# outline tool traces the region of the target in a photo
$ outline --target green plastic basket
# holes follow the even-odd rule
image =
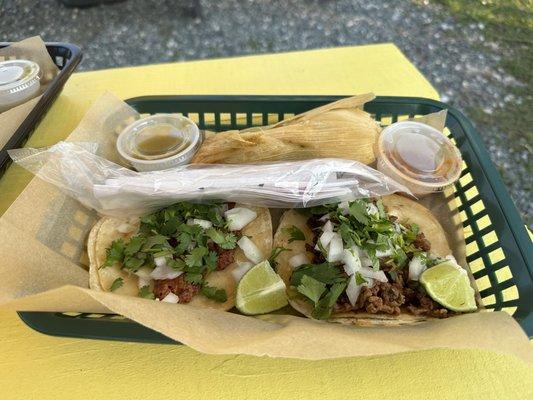
[[[533,246],[522,221],[485,149],[479,136],[467,118],[457,110],[443,103],[429,99],[409,97],[379,97],[364,106],[383,126],[400,120],[448,109],[447,126],[451,138],[455,141],[463,156],[464,166],[461,177],[455,186],[455,197],[458,202],[467,245],[467,260],[476,280],[484,306],[489,310],[506,311],[518,321],[529,337],[533,337]],[[126,102],[142,114],[165,113],[182,113],[197,122],[200,128],[218,131],[268,124],[339,99],[339,96],[149,96],[130,99]],[[166,337],[120,316],[97,314],[20,312],[20,316],[25,323],[36,330],[51,335],[129,341],[164,343],[177,343]]]

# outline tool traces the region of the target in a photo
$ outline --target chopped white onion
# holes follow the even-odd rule
[[[232,231],[240,230],[255,219],[258,216],[256,212],[247,208],[241,207],[237,207],[226,211],[224,214],[228,224],[228,229]]]
[[[354,275],[352,275],[349,279],[348,286],[347,284],[346,290],[346,294],[348,298],[351,305],[354,306],[359,296],[361,289],[363,285],[358,285],[356,284],[356,280]]]
[[[259,248],[246,236],[242,236],[237,242],[237,245],[242,249],[246,257],[251,261],[256,264],[260,263],[264,259],[263,255]]]
[[[418,281],[419,277],[423,271],[427,268],[426,264],[422,258],[418,256],[415,256],[409,263],[409,279],[414,281]]]
[[[187,221],[187,225],[198,225],[205,229],[211,228],[213,225],[211,221],[200,219],[198,219],[194,218],[196,219],[188,219]]]
[[[372,203],[368,203],[366,207],[366,210],[369,215],[373,215],[375,216],[379,215],[379,211],[376,205]]]
[[[372,268],[366,267],[362,267],[359,272],[365,278],[373,278],[374,274],[374,270]]]
[[[311,262],[310,261],[306,253],[299,253],[289,258],[289,265],[294,269],[304,264],[308,264]]]
[[[372,261],[366,252],[366,251],[357,246],[353,246],[351,250],[356,250],[360,260],[361,264],[361,266],[366,267],[370,267],[373,265]]]
[[[170,292],[160,301],[170,303],[178,303],[179,301],[179,297],[173,293],[171,292]]]
[[[333,225],[331,221],[329,219],[324,225],[322,229],[324,233],[325,232],[333,232]]]
[[[401,226],[398,222],[394,222],[393,224],[393,228],[397,233],[401,233],[402,231]]]
[[[393,252],[393,251],[392,247],[390,247],[386,250],[376,250],[376,257],[381,258],[385,257],[389,257],[392,256]]]
[[[364,278],[366,279],[368,278],[373,280],[377,280],[381,282],[388,282],[388,280],[384,272],[380,270],[376,271],[375,272],[372,268],[366,267],[362,267],[359,271]]]
[[[231,272],[236,282],[239,282],[246,273],[249,270],[253,267],[253,263],[249,262],[241,262],[243,263],[238,263],[238,266],[234,269]]]
[[[135,226],[132,225],[128,223],[121,223],[117,228],[117,230],[119,233],[126,234],[133,232],[135,230]]]
[[[344,216],[345,215],[349,214],[349,203],[348,201],[344,201],[338,204],[338,210],[339,208],[342,212]]]
[[[150,275],[153,269],[149,267],[145,266],[143,266],[133,273],[136,275],[140,278],[146,279],[150,279]]]
[[[347,275],[350,276],[352,275],[361,268],[361,262],[357,253],[355,249],[343,249],[343,258],[342,260],[344,264],[344,269]]]
[[[143,277],[139,277],[138,280],[138,285],[139,289],[146,286],[150,286],[152,281],[152,279]]]
[[[158,266],[151,272],[150,277],[156,280],[168,279],[172,279],[176,278],[181,275],[184,271],[179,271],[167,266],[166,262],[165,260],[165,264],[161,264],[161,266]]]
[[[342,260],[343,256],[343,243],[340,234],[336,233],[334,233],[334,235],[331,239],[329,246],[327,258],[328,262],[337,262]]]
[[[162,256],[154,258],[154,262],[157,267],[162,267],[167,265],[166,258],[165,256]]]
[[[330,242],[335,235],[335,232],[330,231],[326,231],[324,232],[323,232],[319,239],[320,244],[321,244],[324,249],[330,244]]]
[[[364,283],[363,282],[361,286],[366,286],[370,288],[372,288],[374,285],[374,280],[375,279],[371,278],[365,277],[367,278],[363,278],[367,281]]]
[[[329,218],[329,214],[330,213],[326,214],[319,218],[319,221],[323,222],[328,221],[329,221],[330,217]]]
[[[388,282],[388,280],[386,276],[384,271],[380,270],[378,271],[374,271],[373,279],[377,280],[384,283]]]

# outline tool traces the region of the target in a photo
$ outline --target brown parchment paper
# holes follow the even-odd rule
[[[19,59],[26,59],[37,63],[40,68],[40,88],[35,97],[22,104],[8,110],[0,113],[0,148],[2,148],[9,140],[16,130],[39,101],[42,94],[56,75],[60,71],[51,58],[42,39],[38,35],[30,38],[14,43],[7,47],[0,49],[0,61]]]
[[[482,312],[429,322],[414,326],[359,328],[320,322],[292,315],[275,314],[253,317],[184,305],[163,303],[144,299],[99,292],[88,289],[87,258],[85,252],[86,236],[98,216],[46,183],[35,177],[0,220],[0,307],[20,311],[70,311],[120,314],[202,352],[216,354],[243,354],[263,356],[317,359],[375,355],[434,348],[478,348],[510,353],[530,362],[533,356],[528,339],[519,326],[510,316],[501,312]],[[111,144],[118,127],[127,120],[139,117],[134,111],[110,94],[105,94],[90,110],[68,140],[88,140]],[[433,210],[452,238],[457,236],[462,230],[457,222],[452,201],[444,195],[425,201]],[[454,254],[460,262],[464,262],[464,242],[461,238],[462,245],[451,242]],[[100,153],[116,160],[113,147],[101,145]]]

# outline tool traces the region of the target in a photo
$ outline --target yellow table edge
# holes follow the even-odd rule
[[[1,311],[0,316],[0,388],[4,399],[125,398],[157,399],[170,397],[231,399],[252,398],[278,399],[299,398],[355,398],[376,399],[397,398],[504,399],[533,398],[533,368],[512,356],[477,350],[435,350],[386,356],[317,361],[309,361],[241,356],[213,356],[200,354],[184,346],[158,345],[48,337],[35,332],[26,327],[14,313]],[[312,94],[345,95],[372,91],[379,95],[409,95],[438,99],[437,91],[392,43],[373,45],[308,51],[115,69],[74,74],[60,96],[27,144],[30,148],[50,145],[63,138],[75,127],[91,103],[107,89],[124,99],[149,94]],[[29,180],[30,175],[13,166],[0,181],[0,212],[4,211]]]

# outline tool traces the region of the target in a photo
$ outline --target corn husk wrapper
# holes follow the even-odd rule
[[[380,127],[372,117],[360,108],[375,97],[372,93],[348,98],[320,107],[268,126],[223,132],[216,135],[207,134],[204,142],[192,161],[194,163],[212,163],[233,164],[297,160],[316,158],[342,158],[358,161],[368,165],[376,160],[373,149],[380,132]]]

